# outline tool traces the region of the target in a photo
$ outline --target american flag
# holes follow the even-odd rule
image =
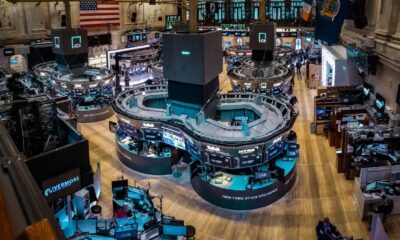
[[[115,26],[120,26],[120,17],[119,2],[105,2],[87,1],[84,2],[80,2],[80,28],[104,28],[110,26],[108,25]]]

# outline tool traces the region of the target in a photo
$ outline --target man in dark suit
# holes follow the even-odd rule
[[[318,222],[318,224],[316,228],[317,239],[320,240],[328,240],[341,239],[342,236],[334,225],[330,223],[329,218],[324,218],[323,220]]]

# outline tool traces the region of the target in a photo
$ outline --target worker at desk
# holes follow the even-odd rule
[[[385,195],[381,195],[382,201],[376,205],[375,205],[374,209],[373,209],[375,213],[379,214],[382,220],[382,223],[385,223],[387,218],[387,216],[389,216],[393,209],[393,200],[389,198]]]
[[[127,218],[132,216],[131,208],[129,204],[126,202],[125,201],[121,208],[117,210],[116,217],[119,218]]]

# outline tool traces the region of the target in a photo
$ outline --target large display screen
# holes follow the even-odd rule
[[[162,127],[162,141],[166,144],[185,150],[186,150],[185,138],[183,134],[178,130],[173,129],[164,127]]]
[[[150,141],[161,141],[162,139],[162,134],[157,130],[159,129],[150,129],[152,128],[147,129],[143,128],[142,130],[141,128],[143,139],[143,140]]]
[[[81,189],[80,171],[79,169],[75,169],[62,174],[61,174],[53,178],[42,181],[42,190],[45,196],[48,201],[53,201],[57,199],[61,198],[74,193]]]
[[[376,105],[377,109],[383,111],[385,106],[385,100],[378,92],[376,95],[375,103],[375,107]]]
[[[262,161],[262,153],[259,153],[255,154],[251,154],[243,155],[239,157],[239,167],[247,167],[257,165],[261,163]]]
[[[266,156],[268,160],[271,160],[283,152],[284,144],[282,141],[278,141],[278,142],[269,147],[268,148],[266,152]]]
[[[165,29],[168,30],[172,30],[174,25],[180,21],[180,16],[178,15],[166,15],[165,18]]]
[[[229,156],[221,155],[223,154],[205,152],[204,154],[205,158],[205,161],[212,165],[227,168],[231,168],[231,159]]]
[[[120,122],[119,125],[122,130],[123,131],[128,135],[133,138],[138,139],[140,138],[138,131],[138,130],[130,125],[123,122]]]
[[[364,97],[369,97],[371,90],[371,86],[367,84],[364,84],[363,87],[363,94],[366,96]]]

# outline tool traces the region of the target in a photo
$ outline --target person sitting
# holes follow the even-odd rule
[[[387,218],[391,213],[393,209],[393,200],[389,198],[385,195],[381,195],[382,201],[374,207],[374,212],[380,215],[382,219],[382,223],[385,223]]]
[[[324,240],[339,239],[342,237],[338,230],[337,229],[332,223],[331,225],[329,218],[324,218],[323,220],[318,222],[316,229],[317,239],[320,240]]]
[[[121,208],[117,210],[116,217],[117,218],[127,218],[132,216],[131,209],[130,205],[126,202],[125,201]]]

